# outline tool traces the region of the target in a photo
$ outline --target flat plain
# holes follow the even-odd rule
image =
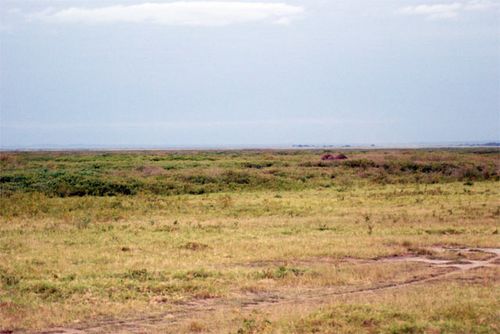
[[[491,147],[460,149],[335,150],[147,151],[113,152],[2,152],[0,159],[0,333],[11,333],[248,333],[500,333],[500,251],[500,151]],[[324,154],[346,154],[345,160],[323,160]]]

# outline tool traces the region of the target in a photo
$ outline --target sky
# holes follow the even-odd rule
[[[500,140],[500,0],[290,0],[264,1],[54,0],[1,0],[0,5],[0,148],[92,147],[205,147],[364,144],[432,143]]]

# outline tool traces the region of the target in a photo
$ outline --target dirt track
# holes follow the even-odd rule
[[[319,306],[333,299],[394,289],[398,289],[414,285],[450,278],[459,273],[480,268],[500,266],[500,249],[496,248],[438,248],[431,249],[437,253],[444,252],[462,254],[478,254],[483,255],[481,259],[467,260],[448,260],[415,255],[388,257],[370,260],[360,260],[360,263],[415,262],[423,262],[434,268],[430,275],[419,277],[415,277],[407,281],[395,283],[391,282],[380,282],[372,286],[339,291],[339,287],[315,288],[290,288],[263,293],[251,293],[228,298],[220,298],[197,300],[176,305],[175,310],[164,313],[119,320],[115,319],[102,320],[80,324],[70,328],[57,328],[49,329],[36,333],[53,334],[110,333],[146,333],[160,329],[164,332],[185,322],[208,314],[238,309],[244,311],[259,310],[278,306],[282,306],[303,304]]]

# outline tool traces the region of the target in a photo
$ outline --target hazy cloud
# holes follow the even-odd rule
[[[461,2],[430,4],[424,4],[420,5],[403,7],[398,10],[398,14],[422,16],[428,19],[434,20],[439,19],[452,19],[457,18],[465,12],[472,11],[484,11],[493,9],[499,5],[489,1],[479,0],[474,0],[472,1]]]
[[[241,2],[195,1],[196,2],[179,1],[166,3],[146,3],[131,5],[119,5],[91,8],[75,7],[59,10],[48,10],[31,15],[30,18],[51,22],[70,23],[97,24],[124,23],[148,23],[164,25],[207,26],[220,26],[243,23],[256,22],[266,22],[276,24],[287,24],[301,16],[304,12],[303,7],[290,5],[283,3]]]
[[[284,126],[295,126],[312,125],[316,126],[327,125],[333,126],[338,125],[352,125],[357,126],[362,125],[391,124],[399,121],[395,119],[363,120],[352,118],[287,118],[285,119],[257,119],[251,120],[247,119],[241,120],[219,120],[201,121],[183,120],[167,122],[163,121],[151,122],[111,122],[107,123],[103,122],[97,123],[90,122],[68,123],[8,123],[0,125],[0,129],[44,129],[48,130],[57,129],[80,128],[101,128],[105,129],[116,128],[141,128],[150,129],[209,128],[239,127]]]

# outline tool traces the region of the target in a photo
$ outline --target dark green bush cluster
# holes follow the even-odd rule
[[[275,164],[272,162],[246,162],[242,164],[243,167],[248,168],[260,169],[265,168],[271,167]]]
[[[432,150],[354,151],[345,152],[349,159],[328,161],[320,160],[325,151],[277,151],[133,152],[42,152],[0,153],[0,190],[3,197],[16,192],[34,192],[56,197],[79,196],[111,196],[144,193],[163,195],[198,194],[232,191],[268,189],[273,190],[295,190],[309,188],[353,185],[358,181],[379,183],[433,183],[457,181],[468,182],[499,179],[498,165],[500,153],[489,151],[485,154],[480,150]]]
[[[86,196],[84,195],[99,196],[130,195],[137,193],[138,183],[131,180],[119,180],[115,181],[89,172],[84,170],[76,173],[70,173],[62,171],[50,172],[47,170],[43,170],[33,173],[21,174],[17,172],[13,174],[0,176],[0,184],[2,192],[25,191],[41,192],[51,196],[67,197],[68,196]]]

